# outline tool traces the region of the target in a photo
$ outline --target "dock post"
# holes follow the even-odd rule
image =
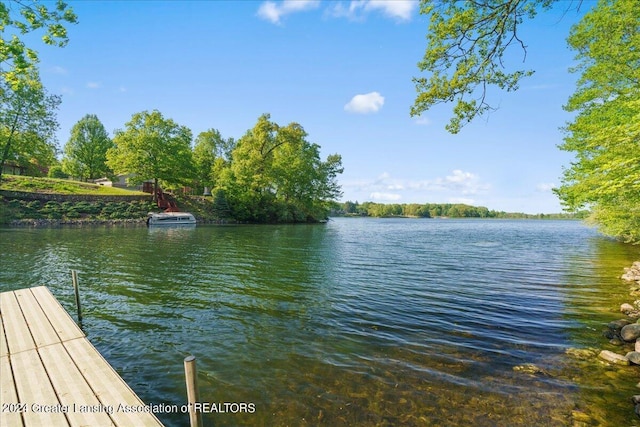
[[[195,407],[195,403],[199,402],[199,393],[197,381],[197,375],[196,360],[195,356],[191,355],[184,359],[185,378],[186,382],[188,405],[189,409],[190,425],[192,427],[203,427],[203,422],[201,412]]]
[[[81,326],[82,322],[82,316],[80,299],[78,282],[77,275],[77,271],[75,270],[71,270],[72,276],[72,280],[74,288],[76,305],[77,309],[78,322]]]

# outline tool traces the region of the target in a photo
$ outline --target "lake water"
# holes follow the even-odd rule
[[[41,229],[0,229],[0,291],[45,284],[75,317],[70,269],[78,270],[83,308],[83,327],[90,340],[146,403],[181,406],[186,400],[182,359],[191,354],[197,357],[201,401],[216,404],[217,411],[205,416],[205,425],[376,425],[495,426],[570,425],[584,413],[597,425],[639,425],[628,397],[637,393],[638,369],[633,367],[610,367],[595,360],[581,361],[564,354],[568,348],[605,348],[625,352],[608,344],[601,331],[609,321],[620,318],[619,304],[630,301],[627,285],[619,279],[623,268],[640,258],[640,248],[614,242],[576,221],[401,219],[335,219],[320,225],[234,226],[200,226],[196,228],[148,229],[144,227],[76,227]],[[188,425],[188,416],[170,411],[156,414],[167,426]],[[252,403],[253,412],[231,412],[241,407],[223,403]]]

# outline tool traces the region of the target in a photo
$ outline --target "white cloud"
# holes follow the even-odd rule
[[[431,123],[432,123],[430,119],[426,117],[420,117],[415,120],[415,124],[417,125],[426,126],[431,125]]]
[[[453,190],[460,191],[463,195],[476,194],[481,191],[487,190],[490,187],[486,184],[481,183],[478,176],[472,173],[457,169],[452,171],[452,175],[446,176],[444,180],[444,186]]]
[[[349,2],[348,7],[342,2],[335,3],[329,10],[329,14],[334,17],[341,17],[353,20],[362,20],[367,13],[378,11],[382,12],[385,16],[393,18],[400,21],[407,21],[411,19],[414,11],[418,9],[418,0],[353,0]]]
[[[100,82],[88,82],[86,85],[87,88],[92,89],[97,89],[101,87],[102,86]]]
[[[372,0],[365,3],[365,10],[380,10],[387,16],[401,20],[409,20],[413,12],[418,7],[418,2],[414,0]]]
[[[393,193],[377,192],[373,192],[368,196],[372,199],[370,200],[379,201],[395,201],[400,200],[402,196],[399,194]]]
[[[362,114],[374,113],[380,110],[384,104],[384,97],[377,92],[372,92],[365,94],[360,94],[356,95],[344,106],[344,110],[351,113]]]
[[[485,193],[492,187],[483,181],[475,174],[457,169],[452,171],[450,175],[422,180],[417,180],[393,178],[389,173],[385,172],[372,180],[363,180],[343,183],[343,187],[347,193],[364,193],[374,200],[382,200],[393,201],[402,199],[416,201],[431,202],[444,199],[454,203],[474,204],[470,201],[476,201],[470,197]]]
[[[462,171],[462,170],[457,169],[452,171],[452,175],[446,176],[445,180],[449,182],[456,183],[461,183],[469,181],[475,179],[475,175],[471,173]]]
[[[540,192],[551,192],[557,186],[553,183],[541,183],[536,186],[536,190]]]
[[[284,0],[278,3],[271,1],[266,1],[260,5],[257,13],[260,18],[267,20],[275,24],[280,24],[283,16],[293,13],[317,8],[319,4],[319,0]]]

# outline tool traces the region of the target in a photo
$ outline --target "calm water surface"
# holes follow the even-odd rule
[[[186,403],[182,360],[191,353],[197,357],[202,402],[254,403],[254,413],[214,413],[204,417],[207,425],[394,425],[490,426],[573,425],[575,413],[584,412],[597,425],[639,425],[628,398],[637,392],[638,368],[615,368],[593,361],[580,361],[566,355],[566,349],[596,347],[625,352],[610,346],[600,333],[607,322],[619,318],[618,306],[629,301],[628,286],[619,279],[623,267],[640,258],[640,248],[619,244],[574,221],[351,219],[337,218],[324,225],[270,226],[199,226],[193,229],[149,229],[142,227],[27,229],[0,229],[0,291],[46,284],[71,313],[75,313],[69,270],[78,270],[83,301],[84,329],[90,340],[146,403],[172,405]],[[188,425],[188,417],[178,413],[158,413],[158,417],[168,426]],[[535,364],[537,373],[520,369]]]

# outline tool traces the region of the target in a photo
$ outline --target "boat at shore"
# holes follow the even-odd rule
[[[159,213],[149,212],[147,219],[147,225],[150,226],[182,225],[196,225],[196,220],[194,216],[190,213],[186,212],[161,212]]]

